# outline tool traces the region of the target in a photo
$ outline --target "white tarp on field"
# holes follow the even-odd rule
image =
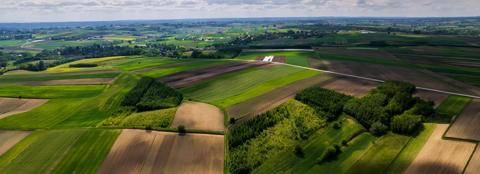
[[[272,62],[274,58],[274,56],[265,56],[263,60],[265,62]]]

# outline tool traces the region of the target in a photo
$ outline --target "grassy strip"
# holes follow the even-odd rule
[[[54,173],[90,173],[94,174],[100,166],[107,155],[111,147],[117,138],[121,131],[122,130],[109,130],[91,129],[80,137],[73,146],[73,147],[65,156],[57,166],[53,172]]]
[[[431,120],[430,121],[437,123],[449,123],[451,122],[453,117],[458,116],[463,110],[470,102],[472,99],[467,97],[457,96],[450,95],[446,100],[445,100],[436,108],[436,112],[435,117]]]
[[[363,130],[363,127],[355,121],[349,118],[341,117],[342,121],[342,125],[341,129],[336,129],[332,126],[322,129],[318,131],[307,140],[301,143],[304,153],[304,157],[299,157],[295,155],[292,151],[286,151],[282,152],[276,156],[271,157],[270,159],[264,162],[261,166],[256,169],[253,173],[280,173],[284,172],[289,173],[304,173],[317,166],[316,162],[317,158],[321,156],[324,152],[326,148],[334,144],[341,144],[342,140],[348,139],[357,132]]]
[[[320,165],[316,165],[307,172],[312,173],[344,173],[351,167],[355,164],[355,163],[368,149],[377,138],[369,133],[363,133],[356,137],[348,143],[348,146],[342,148],[342,153],[339,154],[335,160],[323,163]]]
[[[141,69],[151,67],[168,64],[179,62],[179,60],[168,58],[150,58],[141,57],[137,58],[129,58],[134,60],[132,60],[127,62],[123,62],[116,64],[114,62],[113,66],[122,70],[128,71],[132,71]]]
[[[194,99],[215,104],[216,106],[227,107],[240,102],[257,96],[276,88],[293,82],[299,80],[316,75],[318,72],[309,71],[287,66],[274,66],[266,68],[264,67],[256,68],[252,68],[238,72],[228,73],[187,88],[181,89],[181,92]]]
[[[408,143],[393,162],[390,166],[387,173],[395,174],[398,173],[403,173],[421,150],[424,145],[428,140],[430,136],[433,132],[437,125],[429,123],[425,123],[427,124],[424,124],[424,129],[415,137],[410,139]]]
[[[197,69],[204,68],[211,66],[222,64],[227,62],[226,61],[214,60],[210,60],[208,61],[195,61],[187,64],[183,64],[179,66],[175,66],[170,68],[159,69],[150,71],[148,71],[141,74],[148,76],[155,78],[158,78],[164,76],[180,72]]]
[[[0,84],[8,83],[12,83],[26,81],[38,81],[59,80],[79,79],[92,78],[114,78],[120,74],[119,72],[113,72],[103,73],[99,72],[98,74],[47,74],[43,74],[21,75],[10,75],[0,76]]]
[[[394,134],[390,133],[390,134],[385,135],[380,138],[376,141],[375,141],[373,146],[368,149],[368,151],[345,173],[358,173],[358,171],[362,171],[364,173],[382,173],[386,172],[391,163],[392,163],[403,148],[409,141],[410,137],[401,135]]]
[[[101,93],[104,89],[106,85],[64,85],[60,86],[0,86],[0,97],[8,97],[37,98],[82,98],[95,96]]]

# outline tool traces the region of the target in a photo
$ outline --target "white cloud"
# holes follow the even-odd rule
[[[480,0],[363,0],[0,0],[0,22],[52,21],[102,20],[137,19],[167,19],[190,18],[208,18],[241,17],[318,16],[476,16],[480,15]]]

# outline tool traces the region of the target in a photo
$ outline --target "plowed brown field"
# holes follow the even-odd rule
[[[0,155],[1,155],[6,152],[17,143],[30,134],[30,132],[24,131],[0,131]]]
[[[150,173],[204,173],[208,174],[223,173],[224,157],[224,137],[220,135],[188,134],[181,136],[176,133],[160,132],[149,132],[142,130],[123,130],[98,172],[104,174]]]
[[[0,98],[0,119],[3,118],[7,117],[11,115],[17,114],[29,111],[46,103],[49,100],[43,99],[27,99],[7,98]]]
[[[324,84],[322,87],[328,89],[334,90],[341,93],[345,93],[344,94],[358,97],[362,97],[366,95],[370,90],[375,88],[378,84],[378,83],[360,79],[350,78],[345,78],[339,77],[332,81]]]
[[[473,140],[480,141],[480,99],[475,99],[470,103],[456,119],[449,129],[446,135],[448,137],[463,139]]]
[[[172,127],[175,128],[180,125],[184,125],[188,129],[205,130],[220,131],[224,131],[224,114],[220,109],[215,106],[208,104],[196,102],[186,102],[181,105],[177,110],[174,121],[173,120]]]
[[[477,146],[475,152],[470,160],[470,161],[464,173],[465,174],[475,174],[479,173],[480,169],[480,146]]]
[[[469,142],[452,140],[446,140],[442,139],[443,133],[447,130],[448,126],[447,124],[439,124],[434,131],[415,159],[405,172],[407,174],[458,174],[462,173],[465,166],[466,166],[470,156],[473,152],[477,144]]]

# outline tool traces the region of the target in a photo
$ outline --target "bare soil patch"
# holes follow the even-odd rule
[[[452,140],[446,140],[442,139],[443,133],[447,130],[448,126],[447,124],[439,124],[434,131],[420,152],[412,163],[408,168],[405,173],[410,174],[440,174],[438,173],[451,174],[462,173],[464,168],[467,164],[467,163],[477,144],[469,142]]]
[[[476,99],[471,101],[471,102],[456,119],[455,121],[450,127],[446,135],[447,137],[472,140],[480,141],[480,99]]]
[[[46,85],[88,85],[107,84],[111,84],[116,79],[114,78],[85,78],[83,79],[70,79],[58,80],[38,81],[31,81],[19,82],[20,84],[25,85],[37,86]]]
[[[419,97],[427,101],[432,101],[434,102],[434,106],[435,108],[439,106],[448,96],[447,94],[444,94],[436,92],[429,91],[423,90],[417,90],[417,91],[414,95],[415,97]]]
[[[17,143],[30,134],[30,132],[24,131],[0,131],[0,155],[4,154],[6,152]]]
[[[171,127],[175,128],[180,125],[184,125],[188,129],[205,130],[220,131],[224,131],[224,114],[220,109],[215,106],[208,104],[196,102],[187,102],[178,107],[175,117]]]
[[[365,80],[352,78],[343,77],[339,77],[334,80],[330,82],[323,84],[322,87],[327,89],[334,90],[341,93],[357,97],[362,97],[366,95],[370,90],[375,88],[378,84],[378,83]]]
[[[16,114],[17,114],[29,111],[46,103],[49,100],[43,99],[27,99],[7,98],[0,98],[0,119]]]
[[[230,107],[226,110],[230,117],[234,118],[239,119],[236,123],[240,123],[254,117],[255,116],[265,112],[278,106],[292,98],[294,98],[295,94],[305,89],[315,85],[319,85],[331,79],[332,77],[325,74],[321,74],[316,76],[301,80],[295,82],[273,90],[269,92],[254,98],[238,104],[234,105]]]
[[[477,174],[480,170],[480,146],[477,146],[475,152],[471,158],[469,163],[468,164],[467,168],[465,169],[464,174]]]
[[[98,173],[114,173],[118,174],[129,173],[223,173],[224,157],[224,139],[223,135],[189,134],[181,136],[176,133],[138,130],[131,130],[125,129],[116,141]]]
[[[232,62],[234,63],[229,63],[201,69],[189,71],[182,72],[171,75],[165,77],[159,78],[159,80],[175,88],[181,88],[193,85],[202,81],[207,80],[219,75],[226,73],[243,70],[244,69],[268,65],[268,63],[260,62]]]
[[[396,67],[362,63],[355,62],[339,61],[311,60],[312,65],[316,68],[323,69],[348,74],[378,79],[381,80],[395,80],[408,82],[414,84],[418,86],[453,92],[470,94],[471,95],[480,95],[480,88],[472,86],[444,76],[428,71],[413,70],[411,69]]]

